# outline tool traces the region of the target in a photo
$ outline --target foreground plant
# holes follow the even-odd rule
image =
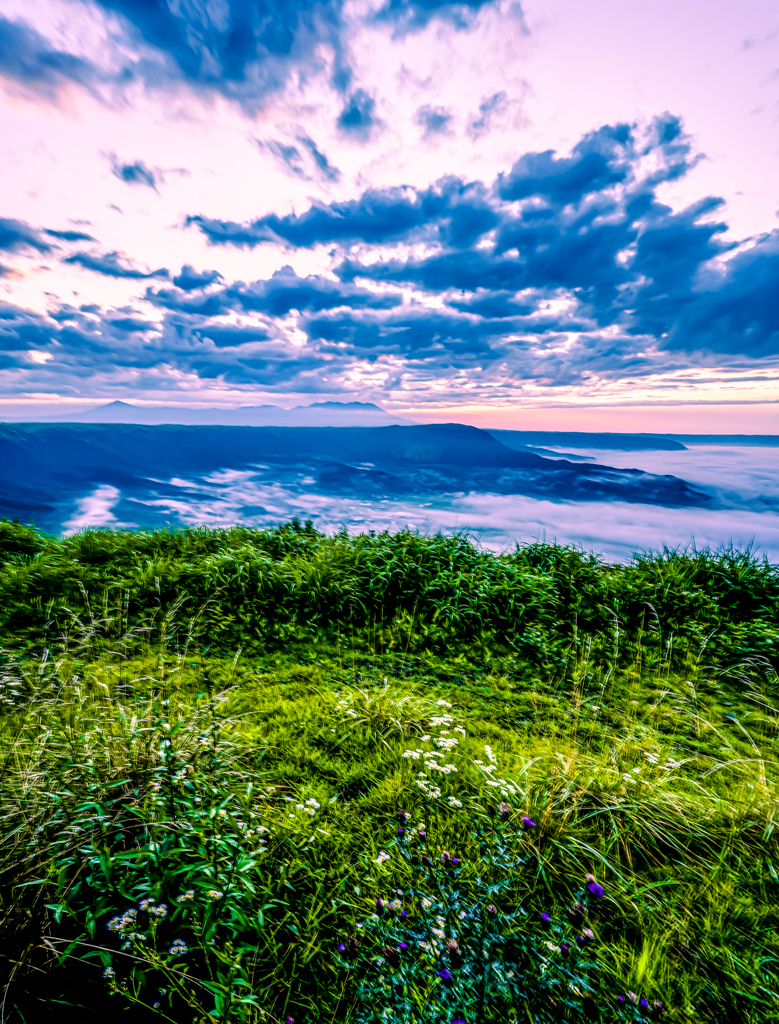
[[[528,816],[522,816],[519,833],[510,822],[510,806],[504,801],[490,821],[476,818],[473,828],[479,846],[476,862],[470,865],[448,850],[441,850],[423,821],[414,823],[407,811],[399,811],[396,834],[376,860],[380,868],[406,880],[403,887],[391,888],[376,896],[374,912],[337,946],[337,960],[354,983],[357,1004],[355,1024],[482,1024],[486,1022],[528,1020],[543,1024],[564,1020],[598,1019],[603,1008],[610,1019],[640,1022],[661,1019],[663,1004],[637,996],[610,998],[600,995],[596,929],[604,890],[592,875],[588,876],[567,912],[554,917],[546,911],[531,916],[516,900],[520,874],[536,863],[536,855],[527,838],[536,825]]]

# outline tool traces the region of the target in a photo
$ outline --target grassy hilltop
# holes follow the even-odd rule
[[[779,836],[775,830],[779,751],[779,569],[740,551],[646,554],[618,566],[566,547],[536,543],[496,556],[462,538],[420,537],[411,533],[327,537],[296,521],[279,529],[139,533],[89,532],[58,541],[15,523],[0,523],[0,717],[2,721],[0,943],[4,1021],[32,1024],[60,1012],[84,1023],[117,1012],[126,1021],[434,1024],[582,1020],[767,1023],[779,1019]]]

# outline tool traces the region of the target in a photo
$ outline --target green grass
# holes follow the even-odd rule
[[[57,541],[14,524],[0,524],[1,686],[0,883],[4,1021],[48,1021],[55,1007],[85,1022],[122,1009],[124,1019],[334,1021],[358,1018],[355,989],[333,950],[391,885],[409,886],[408,869],[397,855],[380,868],[374,858],[393,844],[398,806],[427,821],[431,852],[456,849],[462,862],[458,892],[474,895],[481,879],[479,837],[499,796],[478,764],[492,748],[501,778],[512,786],[510,827],[533,854],[512,880],[505,910],[563,910],[589,871],[607,890],[596,929],[594,986],[604,1021],[612,1018],[613,996],[631,990],[663,1002],[672,1021],[767,1022],[779,1019],[779,841],[775,829],[779,756],[779,570],[745,552],[661,552],[618,566],[558,545],[533,545],[500,555],[484,553],[465,540],[409,534],[326,538],[295,522],[276,531],[92,532]],[[150,953],[145,964],[125,962],[105,922],[137,901],[143,885],[171,906],[182,883],[228,889],[225,906],[198,911],[202,942],[181,979]],[[433,801],[414,783],[420,764],[402,753],[430,747],[441,700],[465,733],[447,756],[458,770],[438,780],[443,795]],[[266,854],[239,833],[260,820],[268,830]],[[176,910],[150,940],[193,929]],[[167,993],[155,1011],[148,994],[165,976]],[[523,814],[537,822],[529,838],[514,828]],[[321,805],[312,816],[291,809],[308,799]],[[117,968],[114,983],[101,978],[109,962]],[[173,781],[189,765],[192,782]]]

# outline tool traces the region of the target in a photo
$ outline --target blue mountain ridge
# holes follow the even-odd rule
[[[370,427],[292,427],[148,426],[117,424],[38,424],[0,425],[0,516],[32,522],[49,531],[58,532],[70,516],[78,500],[103,485],[118,489],[124,502],[132,502],[132,522],[151,527],[171,520],[170,508],[185,494],[191,498],[211,475],[228,470],[252,473],[254,477],[301,492],[375,499],[409,497],[418,500],[442,494],[477,493],[513,494],[567,501],[626,501],[674,507],[702,507],[712,499],[678,478],[549,457],[507,447],[485,430],[458,424]]]

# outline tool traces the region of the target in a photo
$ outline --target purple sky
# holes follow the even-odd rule
[[[636,4],[606,0],[557,0],[456,4],[330,0],[280,5],[234,0],[81,3],[75,0],[0,0],[0,416],[80,407],[112,400],[188,405],[303,404],[316,400],[371,401],[408,418],[534,428],[779,433],[779,173],[779,13],[767,0]]]

